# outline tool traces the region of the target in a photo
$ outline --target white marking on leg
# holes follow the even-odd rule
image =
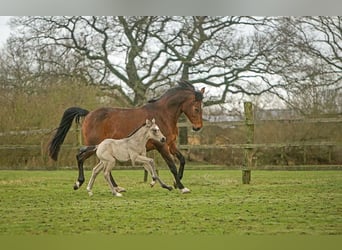
[[[191,192],[190,189],[189,189],[185,187],[182,189],[181,190],[182,195],[183,194],[190,193]]]
[[[93,193],[90,187],[88,185],[87,190],[89,196],[93,196]]]
[[[126,189],[122,187],[118,186],[119,187],[115,187],[115,191],[119,193],[124,192],[126,192]]]
[[[124,196],[120,193],[115,193],[114,195],[117,197],[121,197]]]
[[[152,186],[153,188],[156,183],[156,181],[152,180],[150,184],[151,188]]]

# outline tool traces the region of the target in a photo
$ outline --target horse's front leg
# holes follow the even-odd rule
[[[190,191],[190,189],[186,188],[181,182],[178,174],[176,166],[169,151],[168,147],[164,145],[165,146],[159,147],[157,147],[157,149],[167,164],[170,170],[174,177],[175,181],[175,187],[181,190],[182,193],[189,193]],[[184,168],[184,165],[183,166]]]
[[[175,147],[175,152],[173,154],[176,156],[180,163],[180,166],[178,172],[178,176],[180,180],[183,178],[184,169],[185,165],[185,158],[180,151],[176,148]]]

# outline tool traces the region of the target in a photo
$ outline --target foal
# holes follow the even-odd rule
[[[143,163],[146,170],[151,174],[152,178],[151,187],[155,186],[155,181],[158,181],[162,187],[172,191],[172,187],[168,186],[162,182],[156,172],[153,159],[146,157],[146,144],[149,139],[152,139],[163,143],[167,140],[156,124],[154,119],[151,121],[147,119],[145,124],[127,138],[115,140],[116,139],[106,139],[96,146],[88,146],[84,151],[96,150],[96,155],[100,161],[94,168],[87,187],[87,191],[91,197],[92,193],[92,188],[97,175],[104,168],[104,175],[114,196],[122,196],[121,192],[125,191],[123,188],[114,186],[111,180],[111,169],[115,166],[116,160],[122,162],[131,160],[133,166],[137,163]]]

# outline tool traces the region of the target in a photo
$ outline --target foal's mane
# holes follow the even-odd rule
[[[183,90],[188,90],[192,91],[195,95],[195,97],[196,101],[200,101],[203,99],[203,95],[200,91],[196,91],[195,87],[189,82],[189,81],[181,79],[183,80],[178,81],[178,86],[172,88],[166,91],[162,96],[155,98],[149,100],[148,103],[153,103],[166,96],[168,96],[176,93]]]

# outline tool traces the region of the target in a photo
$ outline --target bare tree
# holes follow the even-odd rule
[[[342,92],[342,42],[341,17],[282,17],[277,20],[273,40],[278,46],[276,52],[279,56],[278,64],[282,64],[288,62],[286,67],[277,74],[285,84],[283,93],[278,95],[284,100],[292,107],[298,109],[303,113],[332,112],[339,112],[339,107],[338,100],[341,100]]]
[[[21,17],[13,20],[13,24],[23,29],[22,37],[32,49],[43,50],[51,46],[60,48],[59,59],[69,53],[78,54],[79,61],[86,59],[86,64],[91,68],[91,75],[99,82],[110,83],[120,89],[134,94],[133,104],[138,104],[145,100],[148,90],[170,83],[181,78],[187,79],[194,83],[202,83],[216,87],[224,87],[219,100],[210,100],[207,104],[221,103],[225,101],[225,97],[228,92],[235,93],[259,94],[274,87],[270,86],[262,87],[255,84],[251,87],[251,75],[246,73],[252,72],[260,77],[265,70],[265,63],[262,50],[270,49],[266,45],[262,45],[251,40],[250,33],[254,33],[257,27],[265,24],[266,18],[236,17]],[[264,60],[260,65],[259,60]],[[236,81],[241,80],[241,84]]]
[[[63,69],[61,64],[67,57],[72,71],[83,75],[90,82],[116,89],[128,97],[133,105],[141,104],[150,96],[150,92],[168,86],[181,78],[186,79],[195,84],[199,83],[211,86],[216,94],[205,100],[207,105],[220,104],[225,103],[233,94],[260,95],[267,92],[276,95],[289,103],[294,93],[310,83],[331,86],[336,89],[340,89],[341,75],[341,17],[311,17],[297,18],[283,17],[277,18],[267,17],[210,17],[198,16],[180,17],[176,16],[170,17],[82,17],[76,17],[17,17],[11,21],[19,31],[13,39],[19,39],[24,42],[23,46],[28,51],[35,51],[36,60],[43,60],[45,64],[51,66],[50,70]]]

